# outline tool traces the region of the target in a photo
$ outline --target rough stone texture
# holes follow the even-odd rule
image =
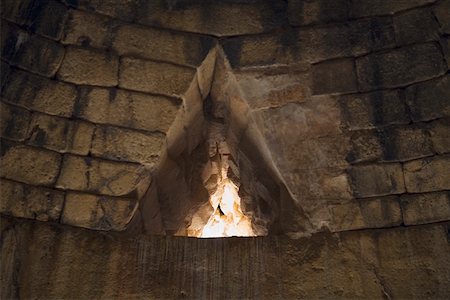
[[[5,0],[0,3],[0,10],[1,16],[6,19],[10,21],[23,26],[28,19],[28,16],[33,8],[34,2],[27,0]]]
[[[64,48],[59,44],[36,35],[30,35],[26,32],[17,28],[18,27],[2,21],[1,46],[2,58],[12,64],[41,75],[51,77],[55,74],[59,67],[64,56]]]
[[[391,14],[401,11],[435,2],[437,0],[397,0],[393,1],[389,0],[351,0],[352,16],[355,17],[376,16],[380,15]]]
[[[313,63],[335,58],[363,55],[370,52],[395,46],[395,36],[391,18],[376,18],[368,20],[358,20],[344,24],[334,24],[320,27],[304,28],[297,30],[291,30],[272,35],[239,37],[225,40],[222,44],[228,59],[233,67],[260,66],[266,65],[293,64],[306,61]]]
[[[12,72],[5,87],[2,91],[2,96],[3,100],[34,110],[53,115],[68,117],[72,116],[73,107],[77,96],[76,89],[71,85],[51,80],[25,72],[16,70]]]
[[[134,200],[123,198],[116,198],[80,193],[73,193],[71,192],[67,194],[63,212],[60,223],[82,227],[99,230],[111,230],[120,231],[124,229],[130,220],[136,204]]]
[[[442,31],[447,34],[450,34],[450,1],[448,0],[443,0],[439,2],[433,7],[433,11],[440,24],[441,28]]]
[[[145,92],[179,96],[185,93],[195,76],[195,69],[191,68],[153,61],[130,58],[122,58],[121,60],[119,86],[128,89]]]
[[[36,185],[42,185],[49,186],[53,184],[58,176],[61,159],[59,154],[47,150],[21,145],[10,144],[2,140],[2,155],[0,161],[1,176],[5,178],[15,180],[26,183]]]
[[[303,68],[291,70],[281,69],[273,71],[259,71],[255,70],[235,73],[236,79],[243,96],[251,109],[255,109],[280,106],[292,102],[305,102],[311,95],[311,77],[307,69]]]
[[[391,227],[400,225],[402,222],[402,212],[400,208],[399,199],[395,196],[389,196],[389,197],[365,199],[362,199],[345,204],[334,206],[331,207],[333,218],[331,225],[331,229],[333,232],[359,229],[366,228],[372,228]]]
[[[447,62],[448,68],[450,71],[450,37],[442,37],[440,41],[441,46],[444,52],[444,55]]]
[[[132,92],[123,90],[94,88],[81,92],[84,96],[80,101],[77,113],[78,117],[97,123],[105,124],[116,125],[149,131],[156,131],[167,132],[174,120],[180,108],[180,100],[178,99]]]
[[[405,190],[402,168],[400,164],[376,164],[370,165],[353,166],[349,171],[352,183],[354,196],[358,198],[364,197],[379,196],[393,194],[402,194]]]
[[[61,42],[64,44],[83,46],[88,46],[96,48],[108,48],[112,46],[113,36],[113,31],[117,25],[115,21],[107,17],[78,10],[71,10],[68,17],[68,21]]]
[[[118,82],[118,78],[117,78],[119,62],[117,56],[111,53],[98,52],[98,51],[70,47],[67,51],[60,69],[58,72],[58,78],[62,79],[62,80],[78,84],[105,86],[116,86]]]
[[[233,239],[197,239],[177,237],[148,237],[124,238],[114,235],[40,223],[12,221],[2,219],[2,235],[3,239],[1,260],[2,296],[6,298],[16,298],[19,294],[25,298],[116,298],[125,299],[146,297],[165,299],[186,297],[195,299],[216,298],[241,299],[250,298],[265,299],[334,298],[407,299],[430,298],[437,299],[446,298],[450,291],[450,247],[448,241],[448,223],[413,227],[376,230],[362,230],[337,234],[323,233],[296,240],[280,237]]]
[[[39,1],[34,1],[34,6],[31,13],[28,17],[27,24],[31,30],[49,38],[56,40],[60,39],[65,22],[67,14],[67,7],[63,4],[58,1],[54,0],[43,0]]]
[[[397,43],[400,45],[410,44],[420,42],[439,40],[439,25],[430,8],[423,9],[417,9],[400,14],[394,17],[394,23]]]
[[[114,127],[97,127],[94,138],[91,151],[94,156],[96,156],[115,160],[137,162],[152,165],[158,161],[158,158],[165,140],[165,136],[160,133],[144,133],[136,131]]]
[[[346,125],[350,130],[367,129],[393,124],[408,124],[410,121],[405,103],[399,91],[393,90],[395,91],[385,91],[362,94],[358,94],[343,96],[340,99],[342,111]]]
[[[413,85],[406,89],[406,101],[411,112],[411,117],[413,121],[426,121],[442,117],[450,116],[450,75],[443,76],[445,77]]]
[[[348,19],[349,9],[347,0],[338,0],[334,1],[320,0],[305,1],[299,0],[288,0],[288,11],[289,23],[294,26],[301,26],[316,23],[322,23],[344,21]]]
[[[405,195],[401,197],[401,203],[404,221],[405,225],[413,225],[430,223],[450,220],[450,195],[448,191],[447,192],[435,193],[430,193],[414,195]]]
[[[56,117],[35,113],[32,118],[29,129],[29,144],[36,146],[41,147],[60,152],[68,152],[83,155],[87,155],[90,149],[92,137],[94,130],[94,125],[84,122],[79,122],[73,121],[63,118]]]
[[[312,70],[313,84],[313,94],[322,94],[345,93],[353,92],[357,91],[356,79],[354,63],[354,59],[340,59],[320,63],[313,66]]]
[[[30,120],[30,112],[27,110],[0,102],[0,112],[1,116],[0,121],[0,132],[1,136],[10,139],[14,140],[21,141],[25,140],[28,136],[28,128]]]
[[[1,63],[0,70],[0,88],[4,88],[3,87],[9,76],[11,68],[10,65],[2,60],[0,63]]]
[[[450,156],[435,156],[435,157],[409,162],[404,164],[404,172],[406,188],[408,192],[412,193],[429,192],[450,189],[450,183],[448,170],[450,170]]]
[[[64,201],[64,193],[62,192],[45,188],[39,188],[30,186],[12,181],[0,179],[0,190],[2,191],[0,205],[0,214],[23,218],[35,219],[41,221],[59,221]]]
[[[359,86],[361,90],[366,91],[382,88],[398,87],[410,84],[415,82],[422,81],[436,77],[445,73],[447,69],[444,62],[440,48],[437,44],[431,43],[419,44],[396,49],[391,51],[372,54],[356,59],[356,66]]]
[[[212,38],[195,35],[181,34],[158,29],[148,28],[131,25],[124,25],[119,28],[113,46],[116,51],[122,56],[136,56],[144,58],[171,62],[184,65],[199,66],[206,56],[213,45]]]
[[[95,193],[99,193],[103,195],[116,196],[124,196],[137,197],[143,192],[142,188],[146,189],[149,180],[147,172],[138,165],[134,164],[108,161],[79,156],[65,155],[61,172],[57,182],[56,187],[71,190],[76,190]]]
[[[357,131],[352,134],[351,137],[352,151],[346,156],[347,160],[351,163],[355,163],[371,161],[378,161],[382,160],[383,156],[383,148],[382,141],[376,131],[362,130],[361,131]]]
[[[440,154],[446,153],[450,152],[450,118],[445,119],[437,120],[431,123],[430,122],[429,130],[430,138],[432,142],[434,150],[435,151]]]

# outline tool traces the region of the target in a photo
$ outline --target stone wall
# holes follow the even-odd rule
[[[2,1],[2,159],[2,214],[104,230],[124,230],[137,210],[142,211],[145,193],[164,162],[174,159],[175,169],[184,169],[174,157],[183,153],[189,156],[204,138],[203,102],[210,94],[215,78],[219,78],[219,92],[228,95],[228,121],[232,124],[245,119],[239,133],[234,136],[237,152],[257,135],[257,149],[290,199],[285,206],[279,200],[271,210],[287,211],[293,215],[281,231],[295,236],[324,229],[338,231],[429,223],[450,220],[449,139],[450,90],[449,63],[449,0],[390,1],[386,0],[298,1],[128,1],[20,1]],[[158,214],[157,227],[164,223],[164,200],[146,206],[144,217]],[[241,104],[231,107],[229,98],[239,98]],[[216,67],[218,58],[225,61],[226,69]],[[170,185],[187,179],[171,176]],[[178,197],[177,203],[185,203],[186,211],[193,205]],[[228,89],[220,79],[226,78]]]

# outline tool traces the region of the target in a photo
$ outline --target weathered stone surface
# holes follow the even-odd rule
[[[430,8],[426,8],[422,9],[418,9],[406,12],[395,16],[394,19],[394,23],[397,43],[400,45],[410,44],[420,42],[439,40],[439,25],[434,17]]]
[[[119,61],[117,56],[111,53],[107,53],[98,51],[70,47],[67,51],[60,69],[58,72],[58,78],[62,79],[62,80],[79,84],[106,86],[116,86],[118,82],[117,74],[118,74]]]
[[[349,172],[351,178],[354,196],[358,198],[364,197],[379,196],[393,194],[402,194],[405,190],[402,168],[401,164],[374,164],[372,165],[352,166]]]
[[[245,100],[252,109],[282,106],[291,102],[304,102],[311,96],[311,79],[308,70],[301,69],[299,70],[290,70],[282,69],[274,72],[262,71],[249,71],[234,73],[238,84]]]
[[[28,128],[30,121],[30,112],[27,110],[0,102],[0,111],[1,115],[0,122],[0,132],[1,136],[10,139],[20,141],[24,141],[27,137]]]
[[[433,155],[433,153],[429,139],[425,131],[419,127],[408,126],[410,127],[402,126],[404,127],[396,127],[380,130],[376,133],[383,147],[383,159],[386,161],[404,161],[428,156]]]
[[[283,176],[295,199],[303,206],[305,201],[312,200],[317,207],[318,201],[335,200],[348,200],[352,198],[350,185],[348,176],[342,169],[336,168],[319,168],[321,169],[299,170],[294,169],[293,171],[283,170]],[[324,202],[320,202],[319,206],[323,206]]]
[[[354,163],[370,161],[378,161],[382,159],[383,155],[383,149],[382,142],[378,136],[376,131],[361,130],[354,132],[351,136],[351,141],[352,147],[351,152],[347,155],[347,159],[350,163]]]
[[[125,88],[138,91],[178,96],[183,94],[188,88],[195,76],[195,69],[171,64],[147,60],[143,60],[131,58],[122,58],[121,61],[119,86]]]
[[[442,119],[434,121],[435,122],[430,123],[428,131],[430,135],[430,138],[432,142],[434,150],[439,154],[448,153],[450,152],[450,118],[445,118],[447,119]]]
[[[29,184],[50,186],[55,182],[58,175],[61,161],[61,156],[57,153],[42,149],[39,149],[22,145],[10,144],[3,140],[2,141],[2,155],[0,159],[0,164],[1,176],[5,178],[14,180]]]
[[[213,45],[212,38],[195,35],[185,34],[181,34],[164,30],[143,27],[132,25],[123,25],[118,29],[116,39],[115,37],[113,48],[122,56],[136,56],[144,58],[171,62],[184,65],[199,66],[206,56]]]
[[[442,37],[440,41],[441,46],[444,52],[444,55],[447,62],[448,67],[450,70],[450,37]]]
[[[404,170],[405,182],[407,191],[412,193],[429,192],[450,189],[449,171],[450,169],[450,156],[435,156],[435,157],[412,161],[404,164]]]
[[[64,48],[59,44],[36,35],[31,35],[15,26],[2,21],[1,48],[2,58],[12,64],[41,75],[51,77],[55,74],[59,67],[64,56]]]
[[[364,199],[356,200],[346,204],[337,205],[331,207],[331,211],[333,219],[330,228],[332,232],[369,228],[377,228],[397,226],[402,223],[402,212],[400,208],[398,197],[394,196],[388,196],[388,197]]]
[[[313,63],[331,59],[353,56],[359,56],[370,52],[395,46],[395,39],[394,30],[391,18],[377,18],[369,20],[358,20],[344,24],[335,24],[318,27],[291,30],[271,35],[257,36],[247,36],[228,39],[221,43],[232,67],[260,66],[285,64],[303,62],[309,62]]]
[[[2,214],[22,218],[35,219],[41,221],[59,221],[64,201],[64,193],[62,192],[50,189],[30,186],[12,181],[0,179],[0,190],[2,191],[0,205],[0,211]]]
[[[389,0],[351,0],[352,17],[357,17],[374,16],[392,14],[401,11],[435,2],[437,0],[397,0],[393,1]]]
[[[433,11],[440,24],[442,31],[447,34],[450,34],[450,1],[448,0],[443,0],[439,2],[433,7]]]
[[[107,17],[78,10],[71,10],[69,14],[67,23],[61,42],[65,44],[84,46],[88,46],[96,48],[108,48],[112,46],[113,38],[113,31],[117,25],[115,21]]]
[[[63,162],[62,170],[57,182],[56,187],[64,189],[75,190],[102,194],[112,196],[127,196],[137,198],[145,191],[149,182],[149,172],[143,168],[136,164],[128,163],[115,162],[78,156],[66,155]]]
[[[34,6],[32,9],[31,13],[28,17],[28,25],[31,30],[49,38],[56,40],[60,39],[65,22],[67,14],[67,7],[63,4],[58,1],[54,0],[42,0],[40,1],[34,1]]]
[[[357,91],[356,79],[354,63],[354,59],[340,59],[336,60],[327,61],[314,65],[312,69],[313,85],[313,94],[327,94],[353,92]]]
[[[406,90],[406,101],[409,107],[411,114],[412,121],[426,121],[442,117],[450,116],[450,75],[443,76],[444,77],[430,81],[410,86]]]
[[[401,203],[404,221],[405,225],[413,225],[430,223],[450,220],[450,195],[448,191],[447,192],[419,194],[415,195],[403,195],[401,198]]]
[[[144,133],[136,131],[114,127],[97,127],[95,134],[91,151],[93,155],[115,160],[137,162],[152,165],[157,162],[165,141],[165,135],[158,133]]]
[[[5,0],[0,3],[0,10],[1,16],[6,19],[10,21],[20,25],[24,25],[27,21],[30,13],[34,5],[34,1],[24,0]]]
[[[77,116],[96,123],[115,125],[150,131],[156,131],[167,132],[169,128],[172,124],[180,108],[180,99],[145,94],[121,90],[94,88],[81,93],[85,96],[81,100]]]
[[[313,23],[324,23],[340,21],[345,21],[348,19],[349,9],[347,0],[338,0],[334,1],[320,0],[307,1],[299,0],[288,0],[288,13],[289,23],[294,26],[298,26],[307,25]]]
[[[277,1],[253,1],[248,3],[241,1],[228,1],[224,2],[210,1],[188,1],[167,3],[163,1],[156,1],[144,2],[137,0],[130,0],[124,5],[122,1],[86,0],[80,0],[76,1],[66,0],[69,5],[95,11],[113,17],[141,24],[190,32],[204,33],[209,35],[224,36],[259,33],[271,30],[287,23],[286,16],[286,3]]]
[[[382,88],[398,87],[410,84],[415,82],[422,81],[436,77],[445,73],[447,69],[444,62],[440,48],[437,44],[431,43],[419,44],[396,49],[386,52],[371,54],[357,59],[356,64],[359,86],[361,90],[366,91]]]
[[[406,107],[405,102],[401,96],[399,91],[381,91],[383,92],[378,92],[341,96],[340,101],[343,115],[346,126],[351,130],[368,129],[393,124],[408,124],[410,121]]]
[[[124,198],[117,198],[80,193],[75,193],[69,192],[66,197],[66,201],[64,206],[64,210],[62,215],[61,222],[65,224],[99,230],[111,230],[120,231],[125,229],[132,216],[136,206],[136,200]]]
[[[10,65],[2,60],[3,61],[0,61],[1,64],[0,69],[0,89],[2,89],[9,76],[11,69]]]
[[[30,109],[54,115],[68,117],[72,115],[73,108],[77,94],[75,88],[71,85],[51,80],[25,72],[16,70],[10,74],[8,81],[2,91],[2,98],[7,101]]]
[[[68,119],[50,116],[42,114],[34,113],[29,128],[29,144],[60,152],[68,152],[83,155],[87,155],[91,146],[92,137],[94,130],[94,125],[84,122],[76,121],[72,121]]]

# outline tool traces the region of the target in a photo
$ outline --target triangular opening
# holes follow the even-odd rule
[[[231,69],[220,48],[216,46],[198,69],[197,75],[189,90],[183,95],[184,106],[168,135],[167,150],[154,176],[149,189],[140,204],[139,210],[128,229],[137,230],[150,234],[164,234],[198,237],[260,236],[283,231],[283,224],[279,221],[290,222],[290,208],[295,205],[283,182],[274,167],[261,136],[250,118],[250,110],[241,92]]]

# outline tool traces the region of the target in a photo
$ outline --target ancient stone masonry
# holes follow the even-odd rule
[[[2,297],[74,298],[75,285],[86,298],[125,298],[166,297],[213,298],[209,291],[222,290],[218,298],[270,298],[274,295],[287,298],[448,298],[450,282],[448,249],[450,208],[450,0],[22,0],[2,0],[1,10],[0,186]],[[248,225],[250,234],[268,238],[199,241],[177,237],[135,237],[139,235],[201,236],[211,220],[228,219],[226,207],[218,205],[215,196],[224,194],[229,186],[241,221]],[[224,262],[215,255],[238,257],[236,261]],[[235,292],[258,281],[250,292]],[[160,261],[176,255],[167,268]],[[195,280],[204,285],[200,293],[194,287]],[[203,254],[191,260],[190,251]],[[30,262],[30,274],[21,260]],[[36,274],[46,271],[46,281]],[[358,266],[362,272],[347,271]],[[237,276],[240,266],[248,267]],[[93,277],[101,283],[93,287]]]

